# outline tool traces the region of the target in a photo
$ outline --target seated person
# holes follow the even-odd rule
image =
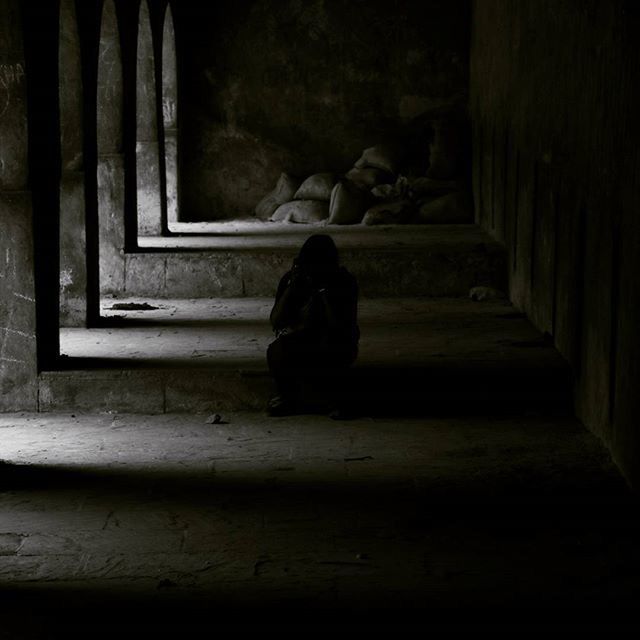
[[[288,415],[303,409],[302,387],[304,383],[313,383],[316,389],[325,390],[324,399],[334,418],[338,416],[342,405],[339,397],[340,375],[357,359],[359,331],[357,323],[358,286],[355,278],[343,267],[339,265],[338,252],[334,242],[329,235],[316,234],[306,240],[291,268],[280,281],[270,319],[277,339],[268,346],[267,357],[270,370],[275,380],[278,393],[269,403],[269,415]]]

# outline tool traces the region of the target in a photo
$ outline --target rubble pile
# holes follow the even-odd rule
[[[316,223],[345,225],[362,224],[368,225],[397,224],[451,224],[473,222],[473,206],[469,187],[462,175],[460,131],[454,124],[446,120],[433,122],[429,153],[428,169],[422,173],[407,165],[404,151],[399,145],[379,144],[365,149],[349,171],[342,175],[326,172],[314,174],[303,180],[282,172],[274,189],[262,199],[254,211],[258,218],[275,222]]]

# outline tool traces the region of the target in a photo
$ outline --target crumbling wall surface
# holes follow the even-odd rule
[[[323,171],[347,172],[363,149],[398,134],[426,112],[467,104],[468,86],[469,0],[311,0],[226,0],[209,3],[194,0],[174,4],[179,63],[181,150],[181,219],[206,220],[250,214],[263,196],[273,188],[281,171],[304,177]]]
[[[36,361],[33,233],[31,198],[27,188],[27,143],[25,66],[19,3],[14,0],[0,0],[0,411],[33,410],[37,408],[37,366]]]
[[[473,163],[475,204],[478,222],[507,244],[510,261],[510,293],[515,304],[525,310],[539,328],[550,334],[575,373],[575,393],[577,416],[606,443],[623,472],[637,486],[640,479],[640,345],[638,335],[640,324],[640,139],[640,51],[636,46],[640,23],[640,4],[626,0],[597,1],[551,0],[476,0],[472,9],[471,80],[470,105],[474,131]]]

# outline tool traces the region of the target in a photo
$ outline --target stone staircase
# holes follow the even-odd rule
[[[264,355],[272,335],[267,321],[275,287],[310,231],[297,226],[274,234],[203,235],[148,239],[142,253],[127,255],[127,288],[116,297],[103,298],[104,327],[92,329],[61,329],[61,367],[40,374],[40,411],[88,411],[151,413],[262,410],[273,390]],[[359,318],[362,336],[358,361],[343,384],[347,386],[353,412],[358,415],[432,415],[570,412],[571,382],[567,365],[541,335],[505,300],[474,302],[467,297],[471,286],[505,287],[506,266],[503,248],[472,224],[447,227],[406,227],[330,229],[341,251],[342,262],[357,276],[361,290]],[[121,302],[147,303],[147,310],[112,309]]]

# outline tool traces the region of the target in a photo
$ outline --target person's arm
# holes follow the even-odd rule
[[[276,296],[276,300],[270,315],[270,321],[273,329],[277,331],[290,325],[296,318],[300,308],[300,303],[308,278],[303,274],[294,269],[283,277],[279,285]]]
[[[352,328],[356,326],[357,322],[357,301],[358,295],[356,282],[343,283],[338,287],[332,287],[330,283],[326,287],[321,287],[317,292],[318,296],[322,302],[328,328],[330,332],[336,335],[346,332],[350,332]]]

